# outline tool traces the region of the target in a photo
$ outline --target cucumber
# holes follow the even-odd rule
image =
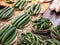
[[[13,5],[13,7],[17,6],[15,5],[21,0],[16,0],[16,1]]]
[[[13,34],[4,42],[4,45],[6,45],[10,43],[16,38],[18,31],[16,29]]]
[[[0,31],[0,37],[2,33],[3,34],[6,29],[9,28],[10,25],[7,25],[3,27]]]
[[[24,15],[26,14],[21,14],[23,15],[18,16],[14,19],[12,20],[12,24],[13,24],[20,18]]]
[[[20,6],[23,1],[22,0],[18,2],[15,6],[15,7],[19,7],[19,4]]]
[[[4,8],[3,9],[0,13],[0,14],[8,8],[8,6]]]
[[[23,26],[24,26],[29,22],[31,18],[27,19],[19,28],[23,28]]]
[[[12,13],[14,12],[14,8],[11,9],[2,16],[2,19],[7,19],[11,14]],[[13,15],[12,14],[12,16],[13,16]]]
[[[14,26],[15,26],[23,19],[27,16],[26,13],[25,15],[21,15],[23,16],[21,17],[15,22]]]
[[[5,13],[9,10],[11,9],[9,8],[8,8],[0,14],[0,18],[3,14],[4,16],[4,12]]]
[[[11,33],[12,35],[13,30],[14,32],[16,28],[14,27],[10,28],[12,29],[8,29],[10,30],[6,33],[5,34],[2,39],[2,43],[6,42],[5,41],[8,37],[8,35],[9,37]]]
[[[35,13],[39,10],[40,4],[37,4],[35,9],[34,12]]]
[[[27,16],[22,20],[18,23],[16,27],[18,27],[19,29],[20,25],[22,25],[28,18],[29,20],[30,15]]]
[[[12,12],[13,13],[14,12],[14,8],[13,7],[10,11],[9,9],[9,13],[8,11],[5,17],[6,18],[10,16]]]
[[[21,6],[25,5],[26,1],[24,1],[26,0],[22,1],[19,7],[19,9],[20,9],[24,8]]]
[[[7,29],[0,37],[2,39],[5,34],[13,27],[11,26],[10,25],[8,29],[7,27]],[[1,40],[1,41],[2,41],[3,40]]]

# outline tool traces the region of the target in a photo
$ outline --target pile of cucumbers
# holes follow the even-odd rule
[[[9,6],[5,7],[0,13],[0,19],[7,19],[11,18],[14,14],[14,8],[9,8]]]
[[[32,5],[28,6],[25,10],[25,12],[31,15],[36,15],[40,12],[41,8],[41,4],[39,3],[35,4],[33,3]]]
[[[37,20],[33,21],[33,27],[35,31],[40,30],[44,30],[49,29],[52,25],[51,21],[49,19],[41,17],[40,16]]]
[[[0,43],[3,45],[10,45],[11,42],[15,40],[14,39],[16,38],[18,32],[16,28],[16,27],[9,25],[5,25],[0,31]]]
[[[26,0],[17,0],[13,5],[14,8],[16,9],[20,9],[21,10],[25,8],[27,4]]]
[[[58,25],[57,26],[52,28],[51,31],[54,35],[60,37],[60,24]]]
[[[22,33],[20,37],[20,42],[18,42],[18,45],[41,45],[42,43],[43,42],[41,37],[30,32],[24,32],[26,33]]]
[[[22,28],[31,20],[31,16],[25,13],[23,14],[18,16],[14,19],[12,21],[12,25],[13,25],[18,28]]]
[[[59,41],[55,39],[49,39],[44,41],[46,42],[42,45],[60,45],[60,41]]]

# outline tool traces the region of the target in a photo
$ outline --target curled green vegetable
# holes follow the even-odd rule
[[[31,4],[33,5],[27,7],[25,11],[27,13],[31,15],[36,15],[40,12],[41,8],[41,4],[39,3],[35,4]]]
[[[27,23],[31,20],[31,16],[25,13],[21,15],[16,17],[16,18],[12,20],[12,25],[13,25],[18,28],[22,28],[27,24],[29,24]]]
[[[51,31],[53,34],[59,37],[60,37],[60,24],[58,25],[57,26],[52,28]]]
[[[33,22],[33,27],[35,31],[40,30],[45,30],[49,29],[52,25],[51,21],[49,19],[41,17],[38,17],[40,18],[34,21]]]
[[[26,0],[17,0],[13,5],[14,8],[16,9],[20,9],[21,10],[25,8],[27,4]]]
[[[41,45],[42,43],[43,42],[41,37],[30,32],[24,32],[26,33],[22,33],[20,37],[20,42],[18,42],[18,45]]]
[[[14,14],[14,8],[5,7],[0,13],[0,19],[7,19],[11,18]]]
[[[3,27],[0,31],[0,43],[3,45],[10,45],[13,40],[14,42],[15,37],[16,38],[18,31],[17,32],[16,27],[9,25],[7,25]]]
[[[60,41],[53,39],[49,39],[44,41],[46,42],[42,45],[60,45]]]

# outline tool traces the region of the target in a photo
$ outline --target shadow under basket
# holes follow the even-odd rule
[[[32,31],[38,34],[44,34],[49,32],[49,30],[40,30],[34,31],[34,30]]]
[[[51,37],[60,41],[60,37],[59,37],[55,35],[51,32]]]

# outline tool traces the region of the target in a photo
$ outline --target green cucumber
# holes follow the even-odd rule
[[[2,35],[4,31],[8,28],[9,28],[10,25],[7,25],[3,27],[0,31],[0,35],[1,37],[1,33]]]
[[[30,18],[26,20],[19,28],[23,28],[23,26],[25,26],[30,20]]]
[[[8,29],[7,27],[7,30],[0,36],[1,40],[5,34],[13,27],[11,26],[10,25]]]
[[[16,1],[13,6],[13,7],[17,6],[15,5],[21,0],[16,0]]]
[[[25,5],[26,1],[24,1],[26,0],[22,1],[19,7],[19,9],[20,9],[24,8],[21,6]]]
[[[13,24],[20,18],[24,15],[26,14],[21,14],[23,15],[18,16],[14,19],[12,20],[12,24]]]
[[[6,32],[2,39],[2,43],[6,42],[5,41],[12,32],[16,30],[15,29],[17,28],[13,27],[10,29],[9,30],[7,33]]]
[[[19,31],[15,30],[12,35],[8,38],[6,42],[3,43],[6,45],[10,43],[16,38],[18,32]]]
[[[3,9],[0,13],[0,14],[8,8],[8,6],[4,8]]]
[[[9,10],[11,9],[9,8],[8,8],[0,14],[0,18],[3,14],[4,16],[4,12],[5,13]]]
[[[13,7],[10,11],[9,9],[9,13],[8,11],[6,15],[5,18],[10,16],[12,12],[13,13],[14,12],[14,8]]]
[[[15,22],[14,26],[15,26],[23,19],[27,16],[26,13],[25,15],[21,15],[23,16],[21,17]]]
[[[33,4],[31,7],[31,12],[33,13],[35,9],[33,8],[36,8],[36,4]]]
[[[21,24],[22,25],[30,16],[31,15],[27,15],[24,19],[17,24],[18,29],[19,28]]]
[[[22,0],[20,1],[14,6],[19,7],[19,4],[20,6],[23,1]]]
[[[39,10],[40,4],[37,4],[35,10],[34,9],[34,14]]]

